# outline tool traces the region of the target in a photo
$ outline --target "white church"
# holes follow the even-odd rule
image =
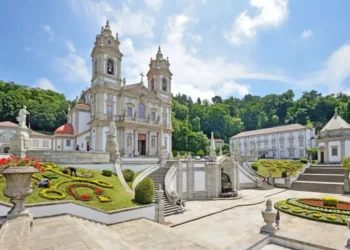
[[[106,151],[107,136],[110,122],[115,121],[120,152],[122,156],[160,156],[163,146],[169,154],[172,149],[172,133],[171,114],[172,110],[171,93],[171,86],[172,74],[169,68],[170,64],[168,59],[164,59],[159,47],[155,60],[151,58],[147,75],[147,88],[143,81],[143,74],[141,74],[141,82],[127,85],[125,80],[121,78],[121,67],[123,55],[119,48],[120,43],[117,35],[113,37],[108,21],[106,25],[96,37],[95,45],[91,53],[92,61],[92,73],[91,86],[85,93],[85,104],[79,104],[68,110],[67,119],[67,124],[57,128],[52,139],[52,150],[61,150]],[[163,138],[160,137],[163,129]]]

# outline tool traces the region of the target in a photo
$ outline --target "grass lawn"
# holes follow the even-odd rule
[[[132,181],[127,182],[127,183],[130,188],[131,189],[132,189],[132,185],[137,176],[143,172],[143,169],[142,171],[136,172]]]
[[[302,169],[303,165],[300,161],[286,160],[260,160],[252,164],[259,166],[258,167],[258,174],[267,177],[269,176],[269,168],[273,168],[272,176],[275,177],[282,177],[282,172],[287,170],[289,169],[292,171],[290,176],[293,177]]]
[[[99,171],[77,168],[77,172],[78,178],[63,174],[61,171],[64,168],[53,164],[45,165],[45,172],[34,174],[39,179],[45,178],[42,176],[48,174],[53,174],[59,177],[58,179],[52,179],[50,189],[57,190],[63,192],[66,196],[63,200],[73,200],[80,203],[108,211],[137,206],[139,204],[134,201],[134,197],[130,194],[126,192],[119,181],[118,177],[114,175],[110,177],[103,176],[101,172]],[[103,194],[99,196],[106,196],[111,198],[111,201],[103,203],[99,201],[98,196],[95,194],[93,189],[85,187],[75,187],[74,192],[78,195],[86,194],[92,196],[92,200],[86,201],[78,200],[69,194],[67,192],[67,187],[74,183],[75,184],[88,184],[96,188],[96,187],[103,190]],[[56,201],[44,198],[39,195],[40,191],[47,188],[40,188],[35,183],[39,181],[32,177],[33,193],[25,199],[27,204],[46,202],[52,202]],[[0,180],[0,200],[8,203],[10,199],[4,196],[2,191],[6,185],[6,181],[3,176]],[[83,171],[93,174],[93,177],[88,178],[83,176]],[[106,188],[106,184],[112,185],[112,188]],[[104,183],[93,182],[97,180]],[[49,195],[55,195],[57,194],[49,193]]]

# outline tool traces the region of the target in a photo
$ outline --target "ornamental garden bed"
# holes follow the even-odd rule
[[[272,176],[275,177],[282,177],[282,172],[287,171],[291,171],[291,175],[289,176],[293,177],[301,170],[304,164],[299,161],[289,160],[270,160],[262,159],[252,164],[252,167],[255,166],[258,168],[258,174],[263,175],[261,176],[269,177],[269,171],[272,170]]]
[[[323,199],[305,198],[299,199],[294,198],[290,199],[279,201],[275,203],[275,208],[280,211],[296,216],[303,218],[322,222],[342,225],[346,225],[346,219],[350,218],[350,203],[343,201],[339,201],[337,206],[323,206]],[[340,207],[345,207],[344,203],[349,209],[344,209]]]
[[[130,194],[126,192],[119,181],[118,177],[114,176],[108,177],[102,175],[102,172],[88,169],[77,168],[77,177],[62,172],[65,167],[53,164],[45,163],[41,163],[45,170],[45,172],[34,174],[32,178],[33,193],[26,198],[26,204],[32,204],[46,202],[52,202],[60,200],[73,200],[80,203],[107,211],[137,206],[138,204],[134,201],[134,197]],[[36,183],[46,177],[55,177],[50,180],[51,184],[49,188],[39,188]],[[8,198],[4,196],[2,191],[6,185],[5,178],[0,178],[0,201],[9,202]]]

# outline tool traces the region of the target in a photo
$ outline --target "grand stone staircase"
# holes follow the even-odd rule
[[[148,176],[149,177],[153,180],[154,184],[154,197],[156,200],[156,191],[157,191],[159,187],[159,183],[162,187],[162,191],[163,190],[165,190],[165,183],[164,185],[165,177],[171,166],[167,165],[164,167],[159,169]],[[165,192],[165,191],[164,192],[162,198],[164,201],[164,212],[165,216],[167,216],[175,214],[177,209],[178,209],[178,206],[170,204],[167,199]]]
[[[299,176],[297,180],[292,183],[291,189],[294,190],[330,193],[336,193],[340,194],[344,193],[344,171],[340,164],[319,164],[317,165],[313,165],[306,169],[304,173]]]
[[[208,242],[200,241],[188,236],[181,234],[167,226],[161,225],[146,219],[141,219],[115,224],[109,226],[102,224],[67,215],[47,218],[35,219],[29,236],[29,250],[42,250],[53,249],[57,250],[64,249],[68,250],[72,249],[76,250],[80,249],[109,250],[128,250],[151,249],[161,249],[165,250],[176,249],[206,249],[218,249]],[[17,240],[19,243],[21,235],[17,235]],[[16,250],[21,250],[24,248],[16,248]]]

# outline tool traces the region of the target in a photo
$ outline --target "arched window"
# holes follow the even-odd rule
[[[141,103],[140,103],[138,107],[139,113],[139,118],[144,119],[145,119],[145,105]]]
[[[113,75],[114,73],[114,65],[112,60],[110,59],[108,59],[107,62],[107,73]]]
[[[108,40],[108,44],[111,44],[111,42],[112,41]]]
[[[151,91],[154,91],[155,89],[154,77],[153,79],[152,77],[151,84]]]
[[[94,71],[96,75],[97,73],[97,59],[95,59],[94,62]]]
[[[163,78],[162,85],[162,89],[163,91],[167,91],[167,82],[166,78]]]

